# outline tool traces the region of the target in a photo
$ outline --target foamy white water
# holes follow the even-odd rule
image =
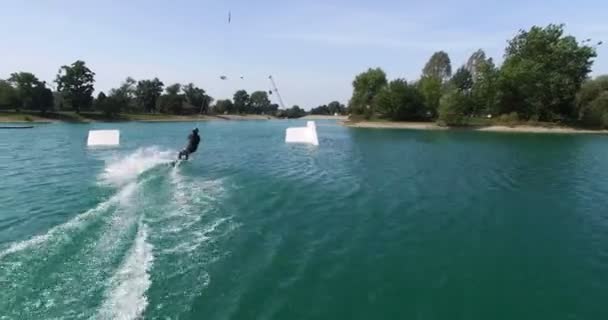
[[[0,259],[8,255],[24,250],[33,246],[38,246],[57,236],[64,234],[70,230],[84,227],[90,218],[105,212],[117,203],[124,204],[128,203],[130,199],[137,187],[135,181],[139,175],[157,165],[172,161],[171,156],[175,153],[170,151],[162,151],[155,147],[139,149],[125,156],[108,160],[106,167],[100,177],[103,182],[108,182],[114,185],[122,186],[118,193],[95,207],[83,213],[60,225],[53,227],[44,234],[38,235],[27,240],[14,243],[0,253]]]
[[[122,185],[136,179],[140,175],[146,171],[160,164],[165,164],[175,160],[175,152],[168,150],[160,150],[158,147],[138,148],[136,151],[125,156],[114,158],[107,160],[107,165],[101,176],[101,181],[115,185]]]
[[[233,230],[232,218],[219,214],[216,207],[226,197],[222,179],[193,179],[182,174],[182,167],[171,167],[164,165],[173,160],[174,153],[153,148],[144,148],[106,160],[106,167],[95,177],[102,186],[116,189],[116,193],[96,206],[41,234],[24,241],[13,243],[0,252],[0,283],[10,283],[11,287],[0,294],[0,320],[4,316],[2,309],[11,311],[7,314],[9,319],[18,319],[23,314],[30,319],[42,318],[140,319],[146,314],[152,317],[162,309],[156,289],[151,276],[158,267],[162,275],[153,277],[165,291],[160,301],[175,299],[174,309],[178,313],[187,312],[193,301],[210,282],[207,266],[221,256],[210,247],[214,242]],[[192,288],[185,292],[180,289],[185,287]],[[33,297],[23,301],[24,296]],[[47,265],[52,265],[53,269],[47,269]]]
[[[146,225],[137,231],[136,239],[130,238],[128,234],[134,230],[143,214],[142,205],[147,199],[133,197],[147,183],[147,179],[138,181],[138,176],[160,163],[164,163],[163,155],[169,156],[169,152],[158,152],[153,149],[136,151],[124,157],[109,161],[104,173],[99,176],[101,182],[110,183],[118,187],[117,193],[95,207],[42,234],[24,241],[14,243],[0,253],[0,259],[8,256],[12,257],[3,266],[0,275],[0,283],[10,280],[15,282],[13,289],[35,294],[40,298],[22,302],[22,308],[28,314],[44,314],[50,318],[60,309],[70,310],[70,316],[80,318],[90,316],[87,306],[80,301],[68,298],[76,295],[81,299],[91,299],[110,287],[116,292],[112,296],[119,296],[122,291],[134,289],[137,297],[138,285],[127,284],[125,288],[116,284],[121,274],[127,273],[126,277],[143,278],[135,271],[129,271],[130,266],[151,262],[151,246],[140,242],[147,237]],[[38,274],[35,257],[46,259],[55,259],[56,254],[64,254],[67,247],[74,248],[71,255],[64,255],[58,262],[62,264],[61,271],[48,274],[46,278],[51,285],[38,287],[25,284]],[[113,261],[124,254],[125,246],[131,247],[127,256],[132,257],[121,264],[111,282],[106,273],[114,268]],[[15,304],[20,298],[8,292],[0,295],[3,300],[0,306]],[[65,298],[58,300],[46,299],[56,295]],[[141,309],[138,314],[144,311],[146,303],[144,299],[141,304]],[[22,251],[27,252],[24,256],[12,256]],[[117,313],[112,319],[124,318]],[[133,298],[128,292],[122,296]],[[87,236],[92,232],[94,239]],[[143,277],[144,283],[150,279]],[[128,316],[130,312],[121,312]],[[141,160],[140,165],[135,163]],[[78,239],[76,244],[73,239]]]
[[[146,293],[151,283],[150,276],[148,272],[151,267],[153,262],[152,245],[147,242],[148,232],[148,228],[145,223],[141,223],[136,238],[132,247],[122,264],[110,280],[110,289],[106,292],[105,299],[99,311],[98,317],[94,319],[135,319],[141,316],[145,310],[148,303]]]
[[[171,220],[164,226],[161,232],[167,234],[177,234],[184,235],[183,240],[178,244],[171,248],[164,249],[162,253],[172,253],[179,252],[186,253],[194,251],[202,244],[211,239],[210,235],[221,225],[225,223],[230,223],[232,217],[220,217],[201,225],[202,219],[221,198],[225,197],[225,191],[222,180],[192,181],[181,175],[177,168],[171,171],[171,180],[173,188],[173,199],[174,209],[167,213]]]
[[[90,299],[96,296],[96,292],[103,290],[107,285],[107,272],[116,267],[113,261],[122,256],[127,248],[132,246],[133,238],[128,235],[137,227],[137,222],[140,212],[137,207],[138,201],[134,201],[134,194],[127,198],[121,199],[118,204],[109,211],[105,212],[102,217],[97,218],[98,223],[93,227],[87,227],[83,233],[87,238],[79,237],[79,250],[68,256],[64,256],[62,260],[63,266],[60,273],[52,273],[47,276],[54,285],[43,292],[49,296],[61,296],[66,297],[73,296],[75,292],[79,292],[79,298],[85,298]],[[75,311],[86,312],[79,300],[73,301],[59,300],[58,304]],[[53,310],[53,306],[44,309]]]

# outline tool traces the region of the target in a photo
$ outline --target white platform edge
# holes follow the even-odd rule
[[[119,146],[120,142],[120,130],[90,130],[88,134],[87,142],[87,146],[91,147],[102,146]]]
[[[291,127],[286,129],[285,142],[288,143],[302,143],[311,144],[317,146],[319,145],[315,121],[308,121],[306,127]]]

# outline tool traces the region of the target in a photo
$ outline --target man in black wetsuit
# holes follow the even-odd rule
[[[200,137],[198,134],[199,130],[196,127],[188,137],[188,144],[185,149],[179,152],[178,157],[179,160],[188,160],[190,154],[196,152],[197,149],[200,142]]]

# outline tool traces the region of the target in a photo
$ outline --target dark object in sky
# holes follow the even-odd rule
[[[227,77],[223,75],[219,77],[221,78],[219,79],[223,80],[227,80]]]
[[[231,21],[231,13],[229,10],[228,17],[228,22],[230,25]]]

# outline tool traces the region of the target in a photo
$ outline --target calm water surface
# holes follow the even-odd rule
[[[304,121],[93,124],[52,124],[19,131],[0,130],[0,319],[501,319],[608,319],[608,137],[588,135],[551,135],[349,129],[330,122],[318,122],[320,148],[284,144],[284,129]],[[119,149],[88,150],[84,145],[88,129],[120,128],[122,145]],[[189,130],[198,124],[204,139],[194,159],[175,168],[166,165],[184,143]]]

